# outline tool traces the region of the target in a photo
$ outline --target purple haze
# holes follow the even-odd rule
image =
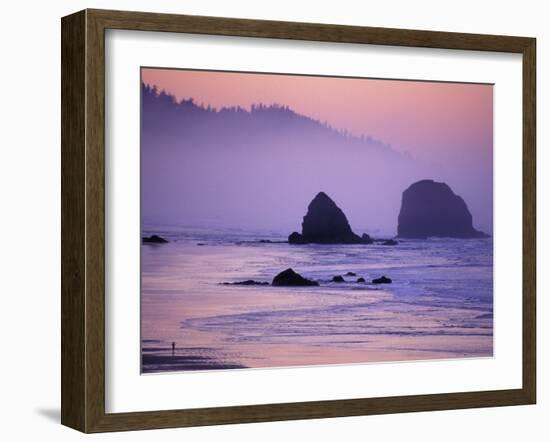
[[[472,214],[475,227],[492,234],[492,168],[487,168],[485,161],[477,167],[470,162],[432,163],[395,151],[383,142],[366,137],[356,137],[299,114],[285,106],[258,105],[249,110],[234,108],[213,109],[196,105],[192,100],[176,101],[174,97],[142,85],[142,146],[141,150],[142,216],[144,225],[170,225],[232,228],[275,231],[283,233],[299,229],[308,204],[319,191],[325,191],[346,214],[354,232],[384,235],[395,235],[402,192],[413,182],[426,178],[445,182],[465,200]]]

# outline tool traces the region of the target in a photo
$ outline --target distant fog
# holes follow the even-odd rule
[[[284,105],[257,105],[250,110],[235,108],[214,109],[197,105],[191,100],[178,102],[171,96],[142,84],[142,136],[141,159],[142,195],[142,220],[145,225],[171,225],[238,228],[258,231],[265,230],[287,233],[300,229],[302,219],[312,198],[320,191],[326,192],[344,212],[355,232],[383,235],[395,235],[402,191],[415,181],[428,178],[446,182],[455,192],[463,197],[472,213],[475,227],[492,234],[492,172],[483,164],[456,161],[448,162],[419,160],[393,150],[382,141],[352,136],[295,112]]]

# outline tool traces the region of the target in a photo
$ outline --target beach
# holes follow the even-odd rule
[[[289,245],[280,233],[176,228],[170,229],[154,228],[147,231],[168,238],[169,244],[142,244],[142,373],[151,373],[179,371],[282,367],[478,357],[492,357],[493,351],[492,238],[462,240],[442,238],[438,239],[400,241],[396,246],[370,245]],[[223,285],[250,279],[261,282],[270,282],[276,274],[289,267],[303,275],[319,282],[319,287],[290,287]],[[371,280],[384,275],[393,279],[392,284],[370,284]],[[344,275],[345,282],[331,282],[334,275]],[[364,277],[367,283],[357,283],[358,277]],[[349,271],[357,276],[345,276]]]

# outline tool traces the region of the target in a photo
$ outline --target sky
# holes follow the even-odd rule
[[[487,232],[492,233],[493,85],[312,76],[142,68],[142,82],[174,95],[177,100],[193,98],[194,102],[216,108],[239,106],[248,109],[254,104],[282,104],[301,114],[355,134],[369,136],[391,146],[392,150],[405,153],[415,161],[405,172],[387,163],[387,176],[374,177],[374,170],[356,170],[361,180],[354,178],[355,192],[358,184],[364,187],[365,201],[372,205],[379,201],[380,215],[365,212],[348,197],[343,183],[348,179],[348,166],[331,167],[330,154],[324,161],[320,155],[316,162],[327,161],[326,169],[318,169],[318,175],[329,174],[332,181],[327,179],[327,187],[319,190],[330,191],[349,207],[349,218],[362,226],[371,222],[381,231],[392,232],[399,207],[400,193],[412,179],[430,178],[448,183],[455,192],[463,197],[474,217],[474,226]],[[395,180],[396,184],[385,197],[378,189],[385,187],[383,181]],[[306,170],[311,163],[313,154],[309,153],[309,158],[303,162],[301,170]],[[273,142],[264,149],[278,150],[280,143]],[[288,213],[288,219],[296,219],[298,208]],[[306,201],[300,201],[296,207],[302,207],[305,215]],[[318,188],[324,183],[316,176],[314,180]],[[245,179],[237,175],[224,182]],[[219,146],[219,153],[223,155],[224,146]],[[300,186],[305,181],[295,181]]]
[[[492,85],[368,79],[239,73],[166,69],[142,69],[142,79],[147,84],[154,85],[173,94],[178,100],[192,98],[197,102],[217,108],[237,105],[247,108],[256,103],[270,104],[274,103],[285,104],[297,112],[328,123],[337,128],[347,130],[357,135],[368,135],[391,145],[394,149],[427,159],[444,159],[461,158],[469,155],[485,160],[492,159],[493,91]]]

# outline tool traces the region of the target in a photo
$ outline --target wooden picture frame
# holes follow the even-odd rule
[[[62,18],[62,362],[62,424],[84,432],[97,432],[334,417],[529,404],[536,401],[536,240],[536,70],[536,41],[532,38],[302,23],[99,10],[86,10]],[[522,55],[523,73],[523,352],[522,360],[523,384],[518,389],[290,403],[106,414],[105,407],[105,74],[105,33],[107,29],[154,31],[297,40],[516,53]]]

